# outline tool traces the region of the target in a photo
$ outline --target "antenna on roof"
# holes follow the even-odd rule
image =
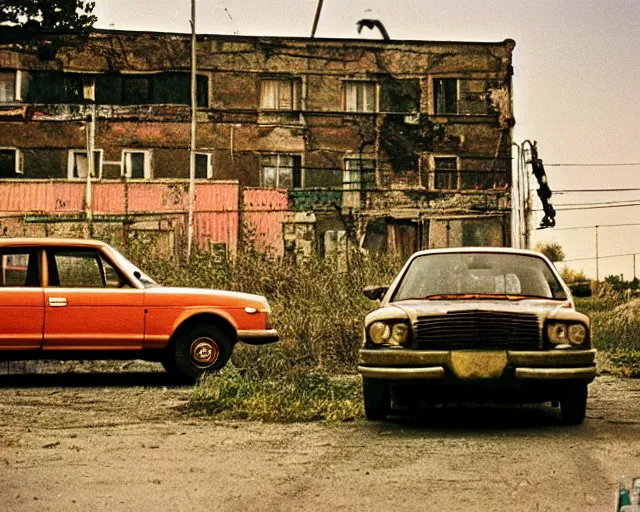
[[[311,34],[310,38],[314,38],[319,20],[320,15],[323,3],[323,0],[318,0],[318,2],[314,18]]]

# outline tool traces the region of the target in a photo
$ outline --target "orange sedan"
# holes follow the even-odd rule
[[[226,364],[236,343],[263,344],[278,341],[277,331],[270,326],[270,309],[266,299],[258,295],[218,290],[164,287],[159,285],[108,244],[99,241],[44,238],[0,238],[0,361],[38,359],[143,359],[160,361],[167,370],[194,379],[206,371],[219,369]]]

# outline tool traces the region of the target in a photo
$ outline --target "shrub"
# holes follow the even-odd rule
[[[285,258],[277,258],[255,251],[249,243],[239,252],[234,260],[215,258],[211,253],[195,250],[188,264],[149,255],[144,239],[132,239],[123,250],[131,260],[160,283],[166,285],[225,289],[266,295],[272,309],[272,320],[282,340],[279,344],[263,348],[251,347],[247,350],[234,350],[233,361],[242,368],[258,365],[263,373],[284,371],[290,366],[322,369],[331,372],[351,372],[355,370],[358,348],[361,342],[363,318],[375,305],[362,294],[362,289],[368,284],[390,284],[400,266],[400,261],[394,257],[371,258],[355,252],[348,255],[347,266],[343,269],[331,258],[310,257],[304,264]]]
[[[358,378],[332,378],[325,373],[298,369],[273,375],[269,379],[262,376],[259,371],[249,368],[242,370],[232,365],[228,365],[218,374],[205,374],[194,389],[188,408],[193,411],[202,413],[215,414],[225,418],[284,422],[325,420],[332,421],[349,421],[363,416],[361,384]]]

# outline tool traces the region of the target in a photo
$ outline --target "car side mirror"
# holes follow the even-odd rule
[[[580,282],[569,285],[571,292],[574,297],[587,298],[592,296],[591,287],[589,282]]]
[[[380,300],[384,296],[388,289],[388,286],[368,286],[363,289],[364,295],[371,300]]]
[[[140,272],[136,270],[133,274],[136,279],[140,280],[142,275],[141,274]]]

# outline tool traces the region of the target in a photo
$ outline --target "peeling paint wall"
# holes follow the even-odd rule
[[[508,224],[512,129],[514,124],[511,87],[513,40],[493,43],[355,40],[199,35],[197,46],[199,85],[197,151],[210,155],[213,180],[237,180],[246,190],[236,204],[259,206],[239,215],[217,213],[217,218],[202,216],[197,228],[201,240],[226,244],[235,251],[243,220],[262,234],[255,245],[279,255],[292,244],[323,253],[324,233],[341,231],[324,227],[320,219],[341,220],[345,214],[358,218],[356,238],[365,236],[368,218],[419,219],[418,235],[398,235],[405,227],[389,229],[388,249],[397,250],[399,244],[440,246],[439,219],[465,216],[487,224],[478,230],[478,243],[494,245],[499,238],[494,223]],[[31,74],[54,72],[76,86],[84,80],[96,80],[96,88],[104,87],[103,73],[115,77],[120,87],[97,96],[122,99],[96,106],[95,147],[102,151],[101,180],[118,180],[124,172],[124,151],[147,151],[151,178],[184,180],[189,175],[189,107],[178,93],[174,103],[157,102],[152,89],[141,89],[147,79],[157,84],[182,82],[189,72],[189,35],[110,31],[96,31],[84,39],[68,35],[25,41],[6,39],[0,46],[0,68],[20,70],[23,101],[0,106],[0,146],[20,151],[22,179],[68,178],[71,151],[82,151],[86,146],[86,127],[90,109],[83,101],[37,104],[25,102],[35,91],[29,91]],[[293,155],[301,161],[300,188],[256,191],[265,184],[263,164],[265,155]],[[273,110],[261,107],[263,88],[267,80],[295,81],[298,99]],[[347,162],[360,158],[375,162],[373,173],[361,176],[359,183],[346,185]],[[352,112],[356,89],[361,96],[375,91],[372,111]],[[456,176],[447,177],[449,186],[443,189],[443,170],[436,167],[441,158],[456,158]],[[126,81],[132,77],[142,78],[129,93],[150,101],[129,105]],[[466,243],[477,238],[453,234],[450,227],[447,244]],[[199,198],[219,197],[203,184],[199,189]],[[164,208],[163,198],[151,195],[149,206]],[[163,82],[158,77],[169,71],[177,82]],[[502,236],[500,244],[509,244],[508,237]],[[131,185],[133,197],[139,185]],[[148,192],[140,182],[141,194]],[[170,97],[156,92],[156,98]],[[433,218],[431,231],[425,229]]]

